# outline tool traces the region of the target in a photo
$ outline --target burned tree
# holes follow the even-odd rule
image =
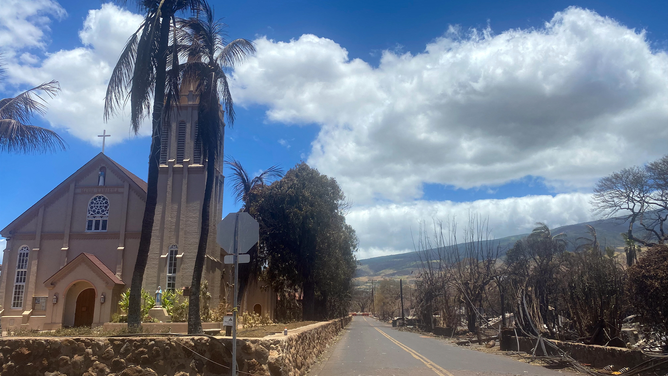
[[[626,235],[627,240],[646,246],[652,246],[665,243],[668,237],[665,231],[665,224],[668,219],[668,155],[658,160],[641,167],[636,166],[623,169],[599,180],[594,189],[592,204],[597,213],[608,218],[621,214],[624,221],[629,223]]]

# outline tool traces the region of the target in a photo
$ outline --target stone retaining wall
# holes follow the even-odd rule
[[[641,351],[615,347],[608,347],[553,340],[549,340],[580,363],[586,364],[598,368],[602,368],[608,365],[614,365],[616,370],[623,367],[632,367],[637,365],[648,359]],[[517,351],[517,342],[519,338],[520,351],[532,354],[536,344],[536,340],[526,337],[518,337],[510,336],[506,339],[502,338],[501,342],[505,342],[508,351]],[[536,355],[540,356],[544,355],[540,345],[536,350]],[[548,355],[558,355],[554,350],[546,347]]]
[[[229,337],[165,336],[152,336],[66,338],[46,337],[0,338],[0,363],[3,375],[38,375],[52,376],[63,375],[84,376],[103,375],[136,376],[142,375],[199,376],[230,374],[232,341]],[[350,316],[344,318],[315,324],[292,330],[288,336],[274,335],[259,339],[239,339],[237,346],[237,360],[240,370],[254,375],[273,376],[294,376],[303,375],[333,339],[351,320]]]

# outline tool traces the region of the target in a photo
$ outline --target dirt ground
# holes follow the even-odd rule
[[[300,322],[296,322],[285,324],[276,324],[258,327],[250,328],[245,328],[238,330],[237,335],[241,337],[259,338],[278,333],[282,333],[287,326],[288,331],[304,326],[316,323],[318,321],[302,321]]]

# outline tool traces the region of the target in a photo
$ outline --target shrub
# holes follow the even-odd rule
[[[147,291],[142,289],[141,294],[141,298],[142,304],[141,311],[142,317],[144,322],[154,322],[154,319],[148,315],[151,308],[155,307],[155,298]],[[118,306],[120,308],[122,315],[127,315],[129,306],[129,301],[130,291],[129,289],[122,293]],[[113,322],[113,316],[112,319]]]
[[[644,252],[638,263],[628,268],[632,304],[641,315],[642,329],[646,336],[660,344],[665,352],[668,348],[668,303],[668,246],[658,245]]]
[[[241,317],[243,324],[244,328],[252,328],[256,327],[269,325],[273,324],[273,322],[268,315],[261,316],[254,312],[244,312]]]
[[[180,290],[173,291],[167,290],[163,295],[163,299],[162,306],[167,310],[167,314],[171,316],[171,322],[183,322],[187,321],[188,309],[188,300],[183,296],[183,292]]]

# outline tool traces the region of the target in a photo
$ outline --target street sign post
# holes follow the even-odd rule
[[[232,376],[237,376],[236,363],[236,337],[238,310],[237,304],[238,300],[238,269],[239,263],[248,263],[250,260],[250,256],[246,254],[258,241],[259,237],[259,224],[248,213],[243,212],[239,213],[229,213],[217,226],[217,243],[230,255],[224,256],[224,262],[234,264],[234,297],[232,330],[233,332]]]
[[[250,262],[250,255],[246,254],[239,254],[237,258],[237,263],[241,264]],[[224,264],[234,264],[234,255],[227,255],[225,256],[224,257]]]

